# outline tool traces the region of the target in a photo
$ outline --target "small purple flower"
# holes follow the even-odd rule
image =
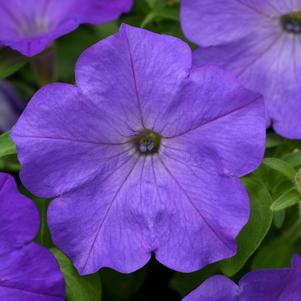
[[[292,261],[292,267],[288,268],[264,270],[257,270],[249,273],[241,279],[238,285],[231,280],[224,276],[219,275],[211,277],[207,280],[199,287],[183,299],[183,301],[254,301],[301,301],[301,258],[295,254]]]
[[[232,71],[246,87],[263,94],[265,98],[268,125],[272,125],[276,132],[288,138],[301,139],[301,124],[300,120],[301,112],[301,59],[300,55],[301,49],[301,1],[281,0],[271,0],[267,1],[257,0],[182,0],[181,21],[184,32],[190,40],[205,48],[198,49],[194,54],[194,63],[198,66],[205,64],[216,64]]]
[[[6,81],[0,81],[0,133],[8,131],[14,125],[22,111],[23,111],[25,104],[10,84]]]
[[[15,182],[13,178],[7,174],[0,173],[0,278],[0,300],[13,301],[19,300],[26,301],[61,301],[65,300],[65,292],[64,281],[57,263],[52,254],[45,248],[33,242],[32,241],[37,233],[39,228],[39,217],[38,212],[31,200],[28,199],[19,193]]]
[[[116,19],[120,14],[129,10],[132,4],[132,0],[9,0],[7,1],[0,1],[0,44],[6,45],[18,51],[27,56],[33,56],[44,50],[50,43],[59,37],[68,33],[74,30],[82,23],[101,24]]]
[[[208,67],[191,69],[191,50],[185,43],[173,37],[155,34],[141,29],[123,25],[118,33],[98,43],[84,52],[76,64],[76,86],[58,83],[49,85],[38,91],[12,131],[12,137],[17,146],[19,158],[23,166],[21,177],[27,188],[37,195],[57,198],[51,203],[48,213],[48,220],[54,241],[73,261],[80,273],[85,274],[95,272],[101,267],[111,267],[122,272],[131,272],[145,265],[153,252],[162,264],[179,271],[194,271],[207,264],[235,254],[236,250],[235,238],[247,221],[249,214],[248,196],[238,177],[250,172],[256,168],[262,159],[265,142],[265,125],[263,101],[261,96],[243,88],[232,76],[217,68]]]

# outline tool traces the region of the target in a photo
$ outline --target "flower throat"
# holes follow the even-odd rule
[[[135,140],[136,147],[138,151],[141,155],[151,155],[157,153],[160,147],[161,138],[160,135],[152,131],[148,130],[146,130],[137,136]]]
[[[295,11],[282,16],[281,17],[281,23],[283,30],[289,33],[296,34],[301,34],[301,11]]]

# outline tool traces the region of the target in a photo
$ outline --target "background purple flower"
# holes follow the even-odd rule
[[[5,45],[17,50],[27,56],[33,56],[45,49],[53,40],[76,29],[82,23],[99,24],[114,20],[122,13],[128,11],[132,4],[132,0],[11,0],[7,1],[1,1],[0,6],[0,44]]]
[[[26,301],[61,301],[65,300],[64,287],[64,281],[59,269],[59,267],[55,259],[48,250],[35,243],[31,242],[37,233],[39,228],[39,217],[38,212],[33,203],[18,192],[16,184],[13,178],[7,174],[0,173],[0,210],[1,214],[0,219],[0,300],[13,301],[19,300]]]
[[[269,124],[272,124],[276,132],[288,138],[301,138],[301,124],[300,120],[301,112],[301,61],[300,57],[301,47],[301,2],[288,0],[279,1],[275,0],[268,1],[254,0],[237,1],[233,0],[183,0],[181,14],[182,27],[187,37],[198,45],[208,47],[197,50],[194,55],[194,63],[198,66],[205,64],[216,64],[232,71],[246,87],[264,94]]]
[[[295,254],[292,261],[292,267],[288,268],[264,270],[257,270],[249,273],[243,277],[237,285],[229,279],[227,277],[218,275],[212,277],[207,280],[199,287],[182,300],[185,301],[237,301],[241,300],[248,301],[297,301],[301,300],[301,258]]]
[[[25,102],[18,96],[16,92],[9,83],[10,82],[4,81],[0,81],[0,133],[8,131],[14,125],[25,106]]]
[[[176,270],[187,272],[196,270],[209,263],[234,255],[236,251],[235,238],[248,219],[249,213],[248,195],[238,177],[250,172],[256,168],[262,159],[265,142],[265,123],[262,97],[241,87],[234,78],[220,69],[208,67],[191,70],[191,50],[185,43],[173,37],[161,35],[124,25],[118,33],[98,43],[84,52],[76,64],[76,77],[77,87],[65,84],[51,84],[38,91],[12,131],[12,137],[17,146],[19,158],[23,166],[21,177],[24,184],[36,195],[56,198],[49,207],[48,220],[55,244],[69,256],[81,274],[92,273],[105,266],[124,272],[132,272],[147,263],[153,251],[161,263]]]

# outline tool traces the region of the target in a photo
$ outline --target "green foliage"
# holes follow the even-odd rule
[[[146,16],[141,24],[142,29],[155,20],[160,19],[170,20],[178,22],[179,18],[178,13],[179,13],[178,9],[178,5],[177,3],[169,4],[171,3],[165,0],[150,0],[146,1],[149,4],[150,8],[150,10]]]
[[[86,276],[80,276],[77,271],[73,266],[69,258],[64,255],[60,250],[54,248],[50,250],[56,258],[60,266],[62,272],[64,276],[66,285],[66,291],[67,301],[101,301],[102,288],[100,279],[99,274],[95,274]]]
[[[286,208],[294,205],[301,201],[301,194],[294,188],[291,189],[287,191],[286,191],[282,194],[275,200],[271,206],[271,210],[276,211],[282,210]]]
[[[291,153],[286,154],[283,156],[283,160],[284,160],[292,166],[296,168],[296,167],[301,166],[301,151],[299,150],[297,150]]]
[[[179,292],[181,296],[185,296],[186,295],[198,286],[204,281],[215,274],[220,273],[220,270],[218,264],[212,264],[205,267],[201,270],[193,273],[183,274],[185,273],[176,273],[173,277],[170,282],[170,287],[175,290]]]
[[[259,269],[277,268],[281,268],[290,266],[291,257],[294,252],[292,245],[287,241],[283,239],[279,239],[270,242],[261,248],[253,259],[251,267],[252,270]]]
[[[128,274],[122,274],[117,272],[110,269],[104,269],[99,272],[100,276],[102,280],[103,286],[106,293],[106,300],[111,301],[131,301],[133,297],[138,291],[144,283],[148,271],[147,267],[146,267],[134,273]]]
[[[24,66],[29,60],[28,58],[20,54],[19,52],[11,50],[10,48],[2,47],[4,48],[0,48],[0,79],[6,78],[14,73]]]
[[[50,232],[47,223],[47,213],[48,207],[51,201],[50,199],[45,199],[39,198],[30,193],[22,184],[19,188],[21,193],[33,200],[39,211],[40,217],[40,228],[38,233],[35,239],[36,242],[48,248],[54,247],[52,242]]]
[[[266,148],[271,148],[281,145],[285,144],[287,142],[286,139],[283,138],[279,136],[274,133],[269,133],[268,135],[267,133]]]
[[[286,211],[284,210],[280,210],[282,211],[274,211],[273,218],[273,223],[276,228],[279,229],[283,226],[285,219],[286,215]]]
[[[16,147],[11,138],[9,132],[3,133],[5,134],[0,135],[0,158],[10,155],[12,155],[16,154]]]
[[[250,179],[246,179],[245,182],[251,202],[251,214],[248,222],[237,238],[238,249],[237,254],[233,257],[224,261],[222,261],[220,265],[221,269],[226,275],[231,276],[235,275],[243,266],[260,245],[271,226],[273,214],[270,209],[272,199],[270,194],[266,188],[262,183]]]
[[[53,244],[51,238],[50,232],[47,223],[47,211],[50,201],[51,200],[37,198],[33,198],[33,199],[39,210],[41,219],[39,232],[36,238],[36,241],[41,244],[48,248],[52,246]]]
[[[11,138],[9,132],[7,132],[1,135],[0,136],[0,171],[14,172],[18,172],[20,170],[20,166],[18,160],[16,156],[16,147]]]
[[[265,158],[263,162],[264,164],[282,174],[288,178],[289,179],[293,181],[295,177],[296,171],[290,164],[283,160],[276,158]]]

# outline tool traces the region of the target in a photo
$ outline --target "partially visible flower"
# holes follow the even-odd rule
[[[57,262],[52,254],[45,248],[33,242],[32,241],[37,233],[39,228],[39,214],[32,201],[28,199],[19,193],[14,179],[9,175],[4,173],[0,173],[0,300],[11,301],[17,300],[28,301],[61,301],[65,300],[65,294],[64,281]]]
[[[53,41],[57,38],[70,32],[77,28],[81,23],[100,24],[116,19],[120,14],[129,10],[132,4],[132,0],[8,0],[0,2],[0,44],[8,46],[18,51],[27,56],[34,56],[43,50]]]
[[[199,48],[194,54],[194,65],[199,66],[206,64],[216,64],[233,72],[246,87],[263,94],[265,100],[268,125],[272,125],[277,133],[288,138],[301,139],[301,55],[301,1],[283,0],[239,0],[181,0],[181,21],[184,32],[189,39],[199,45],[207,48]]]
[[[266,270],[257,270],[249,273],[240,280],[238,285],[228,278],[220,275],[214,276],[207,280],[200,286],[183,299],[183,301],[301,301],[301,258],[297,255],[295,255],[292,260],[292,264],[291,268],[274,269]]]
[[[217,68],[208,67],[192,70],[190,47],[178,39],[123,25],[118,33],[94,45],[82,54],[76,66],[76,86],[56,83],[44,87],[34,96],[12,131],[12,137],[17,146],[19,159],[23,166],[21,178],[26,187],[37,195],[57,198],[49,205],[48,220],[54,241],[72,260],[82,274],[92,273],[105,266],[124,272],[131,272],[143,266],[150,259],[152,251],[161,263],[176,270],[188,272],[196,270],[207,264],[235,254],[236,250],[235,238],[249,218],[249,205],[247,193],[238,178],[254,170],[262,160],[265,143],[265,125],[263,100],[261,96],[243,88],[232,76]]]
[[[0,133],[5,132],[11,129],[12,126],[14,125],[24,108],[25,104],[20,97],[8,82],[4,81],[0,81]]]

